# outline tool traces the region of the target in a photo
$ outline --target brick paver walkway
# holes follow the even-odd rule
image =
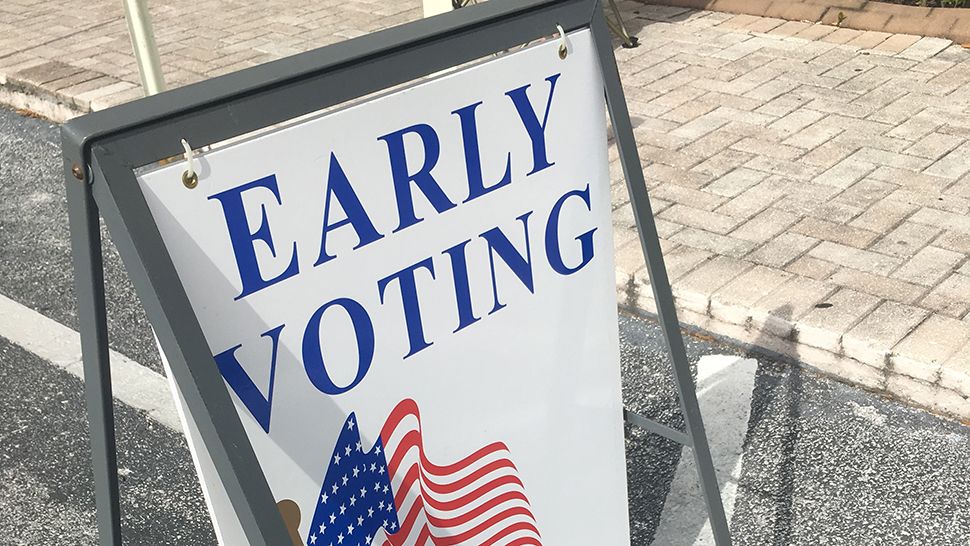
[[[970,262],[970,52],[941,39],[860,31],[767,18],[692,11],[625,2],[622,10],[643,45],[617,53],[683,322],[787,354],[831,374],[954,415],[970,418]],[[418,18],[421,5],[415,1],[325,0],[309,3],[272,0],[257,3],[228,0],[158,0],[152,5],[165,75],[171,88]],[[119,1],[112,0],[45,2],[8,0],[0,4],[0,101],[35,107],[60,116],[128,101],[141,94]],[[614,163],[618,292],[624,305],[651,310],[652,301],[618,165]]]
[[[421,1],[412,0],[315,0],[307,3],[288,0],[155,0],[149,1],[166,82],[173,88],[421,18]],[[143,96],[121,0],[3,0],[0,4],[0,84],[60,101],[68,108],[80,111],[103,108]]]
[[[674,288],[683,321],[798,358],[823,370],[875,389],[883,389],[938,410],[970,417],[966,394],[970,394],[970,262],[970,52],[945,40],[853,30],[775,19],[645,6],[636,9],[644,19],[640,49],[618,51],[638,137]],[[616,217],[620,289],[628,305],[650,309],[652,297],[628,212],[619,207]],[[626,197],[618,189],[616,206]]]

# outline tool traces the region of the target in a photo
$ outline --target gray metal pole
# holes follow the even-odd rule
[[[138,64],[141,81],[146,95],[153,95],[165,90],[166,86],[160,64],[160,58],[154,35],[151,18],[147,5],[147,0],[124,0],[125,13],[133,49]]]
[[[660,323],[668,348],[688,435],[691,441],[703,494],[717,546],[729,546],[731,542],[730,531],[721,500],[717,479],[696,395],[695,385],[687,358],[655,223],[633,131],[617,67],[607,24],[601,9],[597,7],[592,16],[591,27],[597,48],[606,89],[607,103],[637,227],[651,282]]]
[[[94,476],[97,524],[101,545],[121,546],[122,542],[113,405],[107,329],[100,227],[98,211],[88,182],[77,179],[68,166],[66,180],[76,293],[84,375],[84,386],[90,431],[92,464]]]
[[[186,404],[244,533],[247,546],[280,546],[291,544],[290,537],[238,414],[223,378],[214,363],[210,349],[178,277],[131,167],[117,162],[118,157],[103,148],[95,148],[92,153],[92,193],[101,215],[111,230],[111,236],[152,324]],[[108,180],[115,182],[112,189]]]

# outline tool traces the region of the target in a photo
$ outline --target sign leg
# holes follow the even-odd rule
[[[75,179],[68,171],[66,181],[73,257],[84,374],[84,385],[89,421],[99,537],[102,545],[118,546],[122,545],[113,406],[104,289],[104,279],[98,209],[92,196],[90,184]]]
[[[639,158],[634,135],[604,15],[597,8],[593,15],[591,27],[596,42],[604,79],[608,107],[638,231],[650,278],[660,324],[667,344],[682,410],[694,455],[715,541],[718,546],[729,546],[731,542],[729,527],[723,507],[712,459],[696,395],[695,386],[687,358],[655,223]]]

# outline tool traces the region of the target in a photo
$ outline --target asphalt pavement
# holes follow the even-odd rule
[[[701,336],[686,337],[690,361],[697,366],[698,389],[735,541],[737,545],[970,545],[970,428],[783,363]],[[96,544],[90,453],[80,379],[10,342],[0,333],[0,545]],[[68,234],[57,132],[53,124],[0,109],[0,293],[76,330]],[[158,424],[141,411],[118,402],[116,410],[126,544],[211,545],[214,541],[188,451],[181,433]],[[633,545],[711,544],[689,450],[628,426],[626,438]],[[628,407],[673,427],[683,425],[659,327],[648,318],[620,317],[624,394]],[[146,320],[114,248],[105,244],[111,347],[157,372],[161,368]]]
[[[0,545],[92,545],[97,543],[90,450],[81,381],[5,340],[0,338],[0,409]],[[181,433],[161,426],[143,414],[119,403],[115,415],[116,421],[120,491],[122,501],[124,543],[132,545],[203,545],[215,542],[189,452]]]
[[[77,326],[67,213],[58,126],[45,120],[20,115],[0,106],[0,293],[75,330]],[[104,245],[104,264],[107,289],[108,323],[112,348],[160,373],[161,365],[146,317],[115,248],[109,243]],[[102,233],[107,237],[107,231],[102,224]]]

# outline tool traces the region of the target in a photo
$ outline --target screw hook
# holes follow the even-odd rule
[[[569,47],[566,35],[566,33],[561,25],[557,24],[556,26],[558,31],[560,40],[559,53],[559,57],[564,60],[567,56],[569,51]]]
[[[194,189],[198,184],[198,175],[195,170],[194,161],[194,153],[190,145],[184,138],[180,140],[185,152],[185,158],[187,162],[187,168],[182,175],[182,181],[184,186],[189,189]]]

